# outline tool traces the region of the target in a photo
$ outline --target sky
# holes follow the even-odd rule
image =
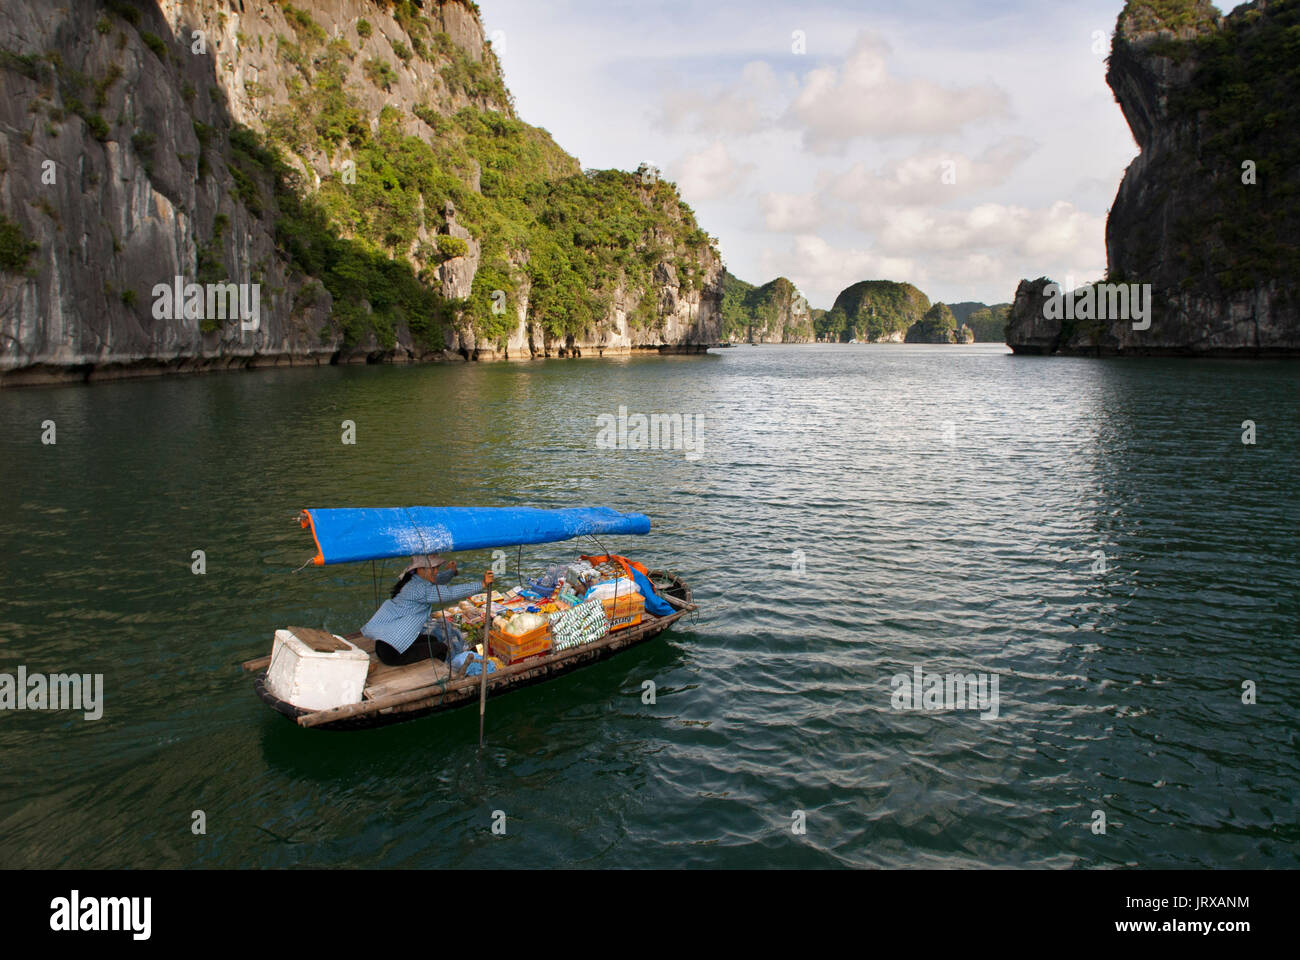
[[[1105,270],[1105,215],[1137,146],[1105,80],[1105,59],[1122,0],[1045,4],[1033,2],[757,2],[657,0],[479,0],[485,29],[492,39],[522,120],[543,127],[587,168],[633,169],[647,161],[675,182],[735,276],[756,284],[786,275],[816,307],[829,308],[840,290],[862,279],[913,282],[933,300],[1010,302],[1020,279],[1047,276],[1072,285],[1100,278]]]

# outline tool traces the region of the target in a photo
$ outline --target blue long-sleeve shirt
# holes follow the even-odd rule
[[[404,653],[421,633],[430,613],[432,606],[463,599],[479,591],[481,585],[473,581],[458,585],[434,585],[417,574],[411,577],[396,596],[384,602],[372,617],[362,628],[362,633],[369,638],[387,643],[399,653]]]

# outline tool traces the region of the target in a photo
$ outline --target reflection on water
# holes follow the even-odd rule
[[[1300,377],[1294,364],[1017,358],[991,346],[737,347],[714,356],[502,365],[293,370],[1,393],[0,670],[104,672],[105,718],[28,712],[0,715],[0,863],[6,866],[297,865],[384,866],[1297,865],[1295,707],[1299,699],[1296,494]],[[472,708],[377,731],[332,734],[296,728],[261,705],[237,664],[267,651],[274,627],[297,622],[350,631],[373,612],[376,588],[368,565],[297,570],[313,549],[293,518],[301,507],[410,504],[602,504],[651,514],[653,534],[604,544],[687,577],[703,610],[662,638],[568,677],[490,701],[483,752]],[[888,678],[918,665],[931,672],[993,672],[1000,677],[1000,715],[893,712]],[[703,452],[596,449],[597,415],[629,413],[706,414]],[[589,542],[523,549],[524,569],[598,547]],[[489,833],[492,810],[506,811],[507,836]],[[1258,422],[1258,444],[1240,443],[1242,420]],[[190,834],[193,810],[206,811],[208,835]],[[492,562],[486,552],[458,557],[467,571]],[[401,564],[376,570],[381,597]],[[790,833],[794,810],[807,812],[807,835]],[[45,419],[57,422],[57,444],[39,442]],[[1242,705],[1242,682],[1256,683],[1259,703]],[[207,574],[191,573],[193,550],[206,552]],[[343,420],[356,423],[356,445],[341,443]],[[1106,812],[1107,834],[1090,831],[1094,810]],[[656,683],[656,703],[642,703],[643,681]]]

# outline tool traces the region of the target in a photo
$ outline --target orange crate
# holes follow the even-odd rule
[[[641,622],[644,612],[644,599],[639,593],[631,593],[624,595],[620,595],[617,599],[609,598],[602,601],[605,614],[610,623],[610,631],[615,631],[637,625]]]
[[[509,664],[534,657],[543,656],[550,653],[552,649],[552,643],[549,624],[544,624],[529,632],[515,637],[494,629],[489,632],[489,644],[490,654]]]
[[[609,628],[611,632],[640,624],[643,615],[641,612],[623,617],[611,619]]]

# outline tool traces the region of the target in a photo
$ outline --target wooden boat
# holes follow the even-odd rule
[[[457,676],[448,663],[438,658],[395,667],[379,661],[372,640],[357,631],[343,638],[368,653],[370,661],[360,702],[319,710],[303,709],[276,696],[267,686],[267,671],[272,659],[269,655],[243,662],[243,669],[255,674],[253,689],[266,704],[303,727],[333,730],[354,730],[389,725],[468,705],[481,699],[482,676]],[[652,570],[648,576],[658,596],[674,610],[660,617],[645,611],[639,624],[607,632],[596,640],[565,650],[516,662],[486,675],[486,695],[493,696],[561,676],[653,639],[696,608],[690,588],[680,577],[666,571]],[[317,520],[312,524],[318,543],[317,563],[348,561],[326,559]],[[450,546],[440,546],[435,552],[451,552]],[[404,510],[449,509],[456,508],[399,508]],[[550,542],[532,539],[520,542]]]

